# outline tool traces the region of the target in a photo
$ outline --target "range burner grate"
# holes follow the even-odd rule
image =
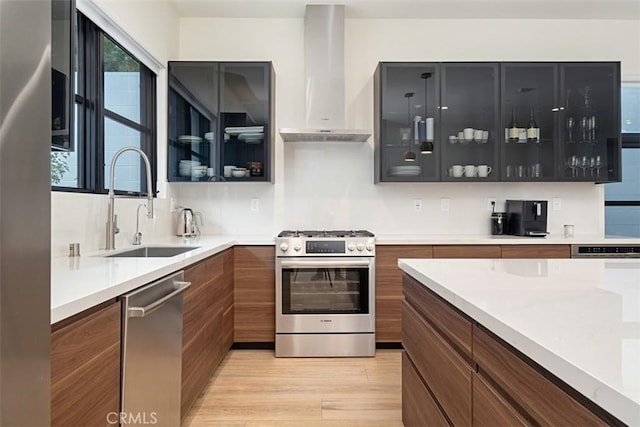
[[[374,237],[374,234],[365,230],[294,230],[285,230],[278,234],[278,238],[287,237],[326,238],[337,238],[360,237]]]

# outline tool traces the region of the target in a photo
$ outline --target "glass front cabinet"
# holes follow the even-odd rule
[[[175,182],[189,182],[272,181],[272,149],[274,113],[274,87],[275,77],[271,62],[169,62],[168,114],[168,180]]]
[[[568,181],[607,182],[620,181],[620,64],[600,62],[543,63],[481,63],[380,63],[375,74],[375,182],[443,181],[450,182],[477,182],[498,181],[509,182]],[[421,154],[422,141],[432,142],[432,153]],[[423,117],[427,117],[426,132],[422,131]]]

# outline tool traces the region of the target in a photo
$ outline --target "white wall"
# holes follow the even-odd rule
[[[359,145],[284,143],[277,136],[275,146],[276,170],[275,184],[170,184],[181,203],[204,212],[206,232],[247,233],[274,233],[283,228],[367,228],[379,234],[401,234],[417,232],[441,234],[484,234],[488,232],[487,198],[497,198],[499,210],[507,198],[550,199],[556,196],[562,198],[562,210],[549,212],[549,232],[560,234],[564,223],[576,224],[576,233],[602,233],[604,228],[603,187],[585,183],[479,184],[438,183],[418,184],[373,184],[373,142]],[[640,75],[640,22],[619,20],[376,20],[355,19],[346,21],[346,79],[347,127],[373,129],[373,73],[378,61],[520,61],[621,60],[623,77]],[[180,60],[272,60],[276,71],[276,127],[304,127],[304,24],[302,19],[227,19],[185,18],[181,20]],[[250,198],[260,198],[261,213],[250,212]],[[414,212],[411,201],[415,198],[423,200],[423,212]],[[450,212],[440,211],[440,198],[450,198]]]
[[[166,197],[177,195],[180,203],[203,212],[205,233],[273,234],[284,228],[367,228],[377,233],[396,234],[419,232],[441,234],[483,234],[488,232],[486,198],[498,198],[500,207],[506,198],[562,199],[562,211],[550,211],[549,231],[560,234],[563,223],[576,224],[576,233],[604,232],[603,187],[585,183],[485,184],[430,183],[426,184],[373,184],[373,143],[349,145],[323,144],[283,144],[278,136],[275,142],[275,184],[166,184],[166,69],[158,77],[158,163],[160,198],[156,204],[157,219],[149,222],[140,215],[146,237],[174,234],[173,218]],[[346,21],[346,65],[347,127],[373,128],[373,95],[372,76],[378,61],[621,60],[623,76],[640,76],[640,21],[619,20],[362,20]],[[276,127],[304,127],[304,85],[303,44],[304,24],[302,19],[240,19],[184,18],[179,20],[180,31],[176,33],[178,19],[170,6],[161,1],[94,0],[163,64],[168,60],[244,60],[273,61],[276,72]],[[55,193],[52,198],[53,255],[65,255],[69,242],[81,242],[85,253],[104,246],[106,197]],[[135,226],[135,209],[138,202],[118,199],[115,204],[123,232],[117,238],[117,246],[128,245]],[[439,211],[442,196],[451,200],[449,213]],[[260,213],[250,212],[251,198],[260,198]],[[423,212],[413,212],[413,198],[423,199]]]

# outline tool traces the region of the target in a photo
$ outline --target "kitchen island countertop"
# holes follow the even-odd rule
[[[459,260],[400,259],[397,263],[401,269],[601,407],[631,426],[640,425],[640,260],[626,259],[470,259]]]

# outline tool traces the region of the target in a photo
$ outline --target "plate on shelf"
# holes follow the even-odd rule
[[[263,133],[243,133],[238,135],[238,140],[243,141],[248,144],[256,144],[262,142],[264,136]]]
[[[389,175],[392,176],[406,177],[411,176],[419,176],[421,173],[421,166],[394,166],[389,169]]]
[[[245,133],[258,133],[262,134],[264,131],[264,126],[249,126],[245,127],[226,127],[224,132],[230,135],[239,135]]]
[[[178,141],[184,143],[198,143],[202,141],[202,138],[197,136],[189,135],[181,135],[179,136],[178,137]]]
[[[206,133],[205,133],[204,137],[207,141],[212,142],[213,142],[214,138],[214,133],[212,132],[208,132]]]

